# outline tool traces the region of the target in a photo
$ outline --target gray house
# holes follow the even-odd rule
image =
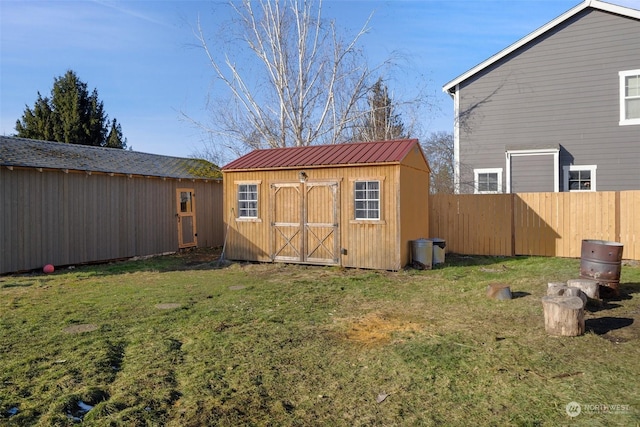
[[[632,190],[640,189],[640,11],[596,0],[586,0],[542,27],[446,84],[442,89],[452,95],[455,111],[454,146],[456,165],[456,187],[459,193],[495,193]]]
[[[222,245],[224,237],[222,214],[222,185],[219,173],[212,164],[203,160],[171,157],[122,150],[0,136],[0,274],[39,268],[48,263],[58,266],[93,262],[164,253],[197,246],[211,247]]]

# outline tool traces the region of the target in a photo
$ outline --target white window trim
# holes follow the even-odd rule
[[[497,194],[502,193],[502,182],[503,168],[481,168],[479,169],[474,169],[474,194]],[[495,191],[478,191],[478,182],[479,174],[486,174],[488,173],[496,173],[498,178],[497,186],[499,190]]]
[[[368,180],[359,179],[354,181],[354,188],[353,193],[354,201],[353,199],[354,205],[354,215],[353,219],[357,221],[381,221],[381,201],[382,185],[382,181],[376,179]],[[376,182],[378,185],[378,196],[377,200],[378,204],[378,210],[377,208],[378,218],[357,218],[357,209],[355,208],[355,204],[356,200],[355,195],[356,191],[355,187],[357,183],[371,183]],[[374,200],[368,198],[368,195],[365,201]],[[368,207],[365,211],[369,211]]]
[[[386,177],[382,176],[378,176],[376,177],[365,177],[351,178],[349,179],[350,185],[350,192],[351,196],[349,211],[350,220],[349,221],[350,224],[386,224],[384,207],[385,187],[385,183]],[[367,181],[379,181],[379,219],[373,219],[367,218],[365,219],[355,219],[355,182],[364,182]]]
[[[261,180],[252,180],[250,181],[234,181],[235,187],[235,192],[236,204],[235,208],[239,210],[234,215],[236,221],[255,222],[260,222],[260,204]],[[239,199],[238,197],[239,193],[239,185],[256,185],[257,197],[257,208],[256,210],[257,216],[253,217],[247,216],[240,216],[240,212],[238,207]]]
[[[596,192],[596,175],[597,165],[569,165],[567,166],[563,166],[563,172],[564,180],[563,178],[564,186],[564,191],[569,192]],[[577,171],[579,170],[589,170],[591,173],[591,185],[589,190],[569,190],[569,171]]]
[[[629,76],[640,75],[640,69],[634,69],[636,70],[619,71],[619,86],[620,108],[620,119],[619,124],[620,126],[631,125],[640,125],[640,118],[634,119],[625,119],[626,114],[625,91],[625,78]]]
[[[511,158],[521,156],[551,155],[553,156],[554,170],[554,192],[559,192],[559,148],[549,148],[547,149],[512,150],[507,150],[505,154],[506,156],[506,192],[511,194]]]

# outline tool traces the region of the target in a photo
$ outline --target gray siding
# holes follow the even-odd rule
[[[475,168],[502,168],[506,173],[505,148],[529,149],[541,146],[560,146],[560,164],[557,172],[560,182],[560,191],[563,191],[562,166],[570,164],[581,165],[597,165],[597,190],[628,190],[640,188],[640,126],[619,126],[619,71],[640,69],[640,21],[597,10],[586,9],[523,47],[460,84],[460,140],[461,182],[473,182],[473,176],[467,175]],[[503,176],[503,188],[507,180]]]
[[[196,216],[199,247],[222,245],[224,237],[222,214],[222,184],[218,182],[134,177],[130,178],[121,175],[91,174],[18,168],[11,170],[0,167],[0,274],[10,272],[39,268],[46,264],[67,265],[171,252],[178,250],[178,233],[176,219],[176,188],[194,188],[196,195]]]
[[[516,156],[512,157],[511,172],[511,192],[515,193],[534,192],[554,192],[554,178],[553,180],[554,167],[553,156],[549,155],[536,155],[534,156]]]

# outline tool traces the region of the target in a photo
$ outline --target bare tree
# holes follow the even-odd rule
[[[431,193],[443,193],[452,194],[455,192],[454,179],[455,168],[454,147],[454,141],[453,134],[448,132],[441,131],[431,133],[429,137],[422,142],[422,146],[429,163],[431,170]]]
[[[213,120],[211,126],[203,126],[232,150],[239,154],[247,149],[301,146],[323,143],[337,143],[349,139],[358,118],[365,114],[371,76],[391,60],[373,68],[369,67],[358,45],[361,38],[368,30],[369,19],[350,41],[343,41],[333,21],[322,20],[322,0],[315,3],[311,0],[244,0],[240,3],[232,1],[228,4],[233,9],[235,18],[228,28],[226,41],[209,42],[199,22],[196,35],[208,58],[216,78],[230,94],[228,98],[223,99],[218,96],[210,105]],[[242,57],[243,52],[249,53],[248,57]]]
[[[454,137],[452,133],[443,131],[432,132],[421,144],[430,166],[431,170],[431,186],[430,190],[432,194],[442,193],[447,194],[452,194],[456,192],[455,180],[456,166],[456,162],[454,150]],[[458,187],[458,192],[462,193],[473,192],[474,186],[474,181],[460,181]],[[466,164],[458,163],[458,167],[460,176],[473,177],[473,170]]]

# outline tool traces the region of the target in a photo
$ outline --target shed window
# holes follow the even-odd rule
[[[238,218],[258,218],[258,184],[238,184]]]
[[[596,191],[596,173],[597,165],[592,165],[580,166],[572,165],[563,167],[564,173],[564,187],[565,191],[575,192],[578,191]]]
[[[183,213],[189,213],[193,212],[193,208],[192,197],[193,193],[190,191],[180,191],[180,212]]]
[[[619,73],[620,83],[620,125],[640,125],[640,70],[631,70],[629,71],[623,71]]]
[[[354,187],[355,192],[354,196],[355,210],[355,219],[360,220],[380,220],[380,181],[356,181]]]

